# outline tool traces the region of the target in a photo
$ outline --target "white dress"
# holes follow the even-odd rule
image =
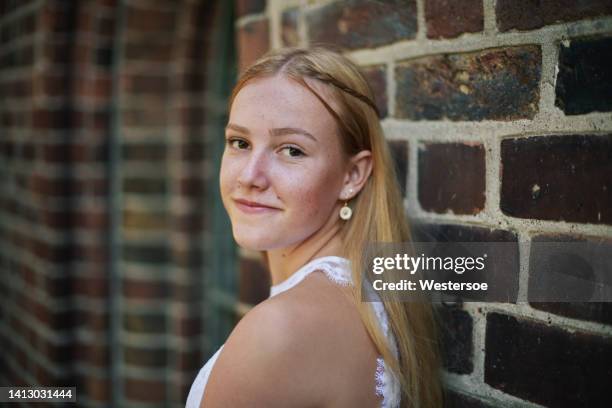
[[[293,287],[299,283],[309,274],[315,271],[323,271],[328,278],[339,285],[348,285],[352,284],[349,259],[333,256],[327,256],[312,260],[284,281],[270,288],[270,298]],[[371,391],[382,397],[381,408],[395,408],[400,406],[400,390],[399,381],[388,368],[381,356],[377,358],[377,371],[371,374],[375,376],[376,388]],[[215,362],[223,349],[223,345],[217,351],[200,370],[191,387],[186,404],[186,408],[198,408],[200,404],[208,378]],[[393,333],[389,330],[387,314],[381,302],[371,302],[372,306],[394,354],[397,358],[397,347]]]

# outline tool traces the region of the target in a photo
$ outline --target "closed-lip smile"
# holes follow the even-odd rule
[[[237,205],[238,208],[244,212],[249,213],[259,213],[272,211],[279,210],[278,208],[269,206],[264,204],[247,200],[241,199],[234,199],[234,201]]]

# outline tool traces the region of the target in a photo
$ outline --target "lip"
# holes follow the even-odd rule
[[[272,212],[280,210],[278,208],[267,206],[263,204],[246,200],[240,199],[233,199],[236,205],[242,212],[250,214],[259,214]]]

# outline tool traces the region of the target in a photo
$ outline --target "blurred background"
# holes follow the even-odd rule
[[[560,239],[595,243],[603,253],[612,250],[612,5],[610,1],[416,0],[316,0],[0,0],[0,386],[77,386],[78,407],[182,407],[196,373],[248,309],[268,296],[269,278],[257,255],[235,247],[218,191],[218,173],[227,113],[227,98],[240,70],[268,50],[286,45],[332,44],[360,64],[374,89],[402,188],[406,210],[420,239],[516,243],[521,262],[508,273],[508,283],[524,294],[541,255],[528,247],[533,240]],[[612,370],[612,303],[532,304],[465,304],[442,308],[445,382],[451,407],[534,406],[607,406]]]

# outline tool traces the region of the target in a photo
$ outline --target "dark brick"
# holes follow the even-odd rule
[[[146,127],[150,129],[154,128],[158,129],[167,126],[168,119],[167,114],[167,107],[162,104],[160,98],[148,98],[147,108],[124,108],[122,111],[123,125],[127,127]]]
[[[612,51],[612,38],[598,39],[574,40],[567,46],[560,44],[558,72],[556,84],[556,95],[555,104],[568,115],[582,114],[597,111],[612,111]],[[612,6],[612,2],[608,3]]]
[[[264,12],[266,5],[266,0],[235,0],[236,8],[236,12],[237,18],[248,14],[259,13]]]
[[[475,396],[471,396],[451,390],[446,390],[445,395],[444,408],[494,408],[497,406],[486,402],[479,399]]]
[[[501,198],[500,205],[503,212],[513,217],[600,224],[612,224],[612,138],[612,134],[598,136],[589,135],[545,136],[503,140],[501,145],[502,167]]]
[[[157,75],[147,74],[145,75],[125,75],[122,77],[125,92],[132,94],[166,94],[169,89],[169,75]]]
[[[124,350],[124,362],[130,365],[143,367],[164,368],[168,363],[168,351],[163,348],[145,348],[126,346]]]
[[[408,173],[408,143],[405,141],[398,140],[389,141],[389,146],[391,155],[394,162],[397,179],[403,198],[406,194],[406,189]]]
[[[493,387],[511,395],[546,406],[563,407],[609,407],[610,379],[612,375],[612,338],[606,338],[580,331],[570,332],[544,324],[495,313],[489,313],[487,317],[485,365],[485,382]]]
[[[181,195],[188,196],[196,197],[201,196],[204,191],[205,186],[205,182],[201,176],[186,176],[177,180],[177,188],[176,192]]]
[[[159,403],[166,400],[166,391],[168,387],[166,385],[163,381],[146,380],[133,378],[126,378],[123,385],[126,398],[140,402]]]
[[[194,351],[189,351],[183,352],[179,351],[175,353],[176,355],[176,368],[181,371],[198,372],[201,367],[203,359],[202,351],[196,350]],[[187,387],[186,392],[181,394],[187,396],[190,390],[191,384],[188,384],[188,389]]]
[[[593,321],[606,324],[612,326],[612,302],[530,302],[530,305],[534,308],[555,314],[577,319]]]
[[[127,60],[144,60],[161,63],[170,61],[173,56],[173,50],[174,44],[168,40],[161,40],[158,38],[151,38],[146,41],[126,41],[124,48],[124,55]]]
[[[382,65],[377,66],[363,67],[362,71],[374,94],[375,102],[380,114],[381,119],[388,115],[388,98],[387,91],[386,66]]]
[[[149,194],[165,194],[167,188],[166,184],[166,180],[162,179],[151,178],[137,177],[124,178],[123,191],[128,193]]]
[[[517,236],[514,232],[498,229],[491,229],[483,227],[458,225],[452,224],[436,224],[414,223],[413,236],[414,234],[414,241],[431,242],[517,242]]]
[[[147,245],[125,244],[124,245],[122,250],[123,260],[127,261],[159,264],[168,262],[169,257],[169,252],[167,246],[161,245]]]
[[[386,1],[348,0],[341,2],[334,2],[315,9],[306,15],[308,35],[311,43],[326,43],[342,49],[370,48],[389,44],[397,41],[416,38],[417,23],[416,0],[407,1],[393,0]]]
[[[489,282],[489,287],[486,298],[498,302],[515,303],[518,292],[519,262],[519,249],[517,235],[511,231],[464,225],[442,224],[432,224],[421,222],[412,223],[412,242],[421,242],[458,243],[454,245],[447,245],[446,249],[453,252],[453,256],[475,256],[473,249],[466,248],[463,243],[475,243],[474,249],[487,255],[485,274],[475,270],[471,271],[470,282]],[[483,299],[477,295],[469,297],[467,295],[460,300],[470,301]],[[454,276],[454,280],[459,277]]]
[[[583,0],[579,1],[571,0],[536,0],[522,1],[518,2],[514,0],[496,0],[496,14],[497,26],[500,31],[507,31],[512,29],[527,30],[538,28],[550,24],[573,21],[582,19],[598,17],[612,14],[612,3],[608,0]]]
[[[166,158],[169,147],[165,144],[159,143],[141,143],[137,144],[126,144],[122,145],[122,158],[125,160],[137,160],[148,161],[165,160]]]
[[[483,7],[482,0],[425,0],[425,16],[427,28],[427,38],[453,38],[465,33],[470,33],[482,31],[484,26]]]
[[[541,52],[538,46],[523,46],[510,48],[482,51],[474,53],[454,54],[426,57],[398,63],[395,73],[397,84],[396,115],[400,118],[419,120],[502,120],[506,121],[525,118],[533,118],[538,109],[539,89],[541,66]]]
[[[95,50],[95,63],[100,66],[106,68],[111,67],[113,60],[113,49],[109,47],[100,47]]]
[[[173,263],[178,267],[189,269],[201,269],[203,262],[203,255],[201,250],[197,247],[191,247],[187,249],[183,249],[173,248],[172,253],[172,259]]]
[[[243,25],[238,31],[238,60],[240,73],[244,70],[258,58],[267,52],[270,48],[269,29],[269,24],[268,19],[262,19]]]
[[[156,33],[165,32],[171,33],[174,28],[176,23],[176,11],[168,9],[166,10],[151,8],[128,6],[127,9],[127,26],[131,30],[146,32],[152,32]],[[177,10],[179,8],[173,8]]]
[[[575,284],[569,288],[560,284],[556,274],[565,274],[578,277],[586,281],[599,282],[603,285],[610,287],[609,279],[602,277],[608,272],[607,267],[612,264],[612,240],[608,238],[603,238],[579,236],[543,234],[533,237],[530,255],[529,282],[529,293],[531,294],[534,276],[546,289],[546,293],[560,292],[563,296],[569,289],[573,298],[578,298],[580,288]],[[589,293],[584,293],[585,302],[530,302],[532,307],[552,313],[573,318],[598,322],[612,325],[612,302],[588,302]],[[536,243],[549,243],[559,242],[564,244],[559,249],[567,248],[567,252],[559,254],[551,254],[544,248]],[[549,276],[550,268],[555,274]],[[571,247],[573,242],[578,244]]]
[[[443,352],[442,359],[444,368],[450,372],[461,374],[470,374],[473,370],[473,364],[472,360],[473,352],[472,334],[473,328],[473,324],[471,316],[465,311],[452,307],[441,306],[436,309],[440,318],[440,326],[441,341],[443,348]]]
[[[239,291],[238,296],[239,300],[246,303],[255,305],[268,298],[270,290],[270,275],[268,271],[261,261],[258,261],[241,257],[239,260]]]
[[[175,215],[173,217],[173,226],[177,232],[182,232],[187,234],[198,233],[207,228],[209,228],[209,225],[206,221],[210,221],[200,213],[185,213],[187,214]]]
[[[125,313],[123,316],[123,329],[130,332],[135,332],[143,334],[149,334],[162,333],[166,331],[166,319],[165,315],[152,313],[147,314]]]
[[[419,147],[418,154],[419,179],[418,184],[418,194],[420,205],[424,210],[440,213],[451,211],[456,214],[478,214],[485,206],[485,158],[484,147],[479,144],[441,143],[428,143]]]
[[[140,279],[136,280],[134,279],[124,278],[122,282],[122,292],[124,297],[132,299],[163,299],[168,296],[170,288],[167,282],[159,281],[151,281]]]
[[[298,19],[300,11],[298,7],[285,10],[282,14],[281,31],[281,36],[282,42],[284,46],[295,46],[299,45],[300,40],[299,36],[298,27]]]

